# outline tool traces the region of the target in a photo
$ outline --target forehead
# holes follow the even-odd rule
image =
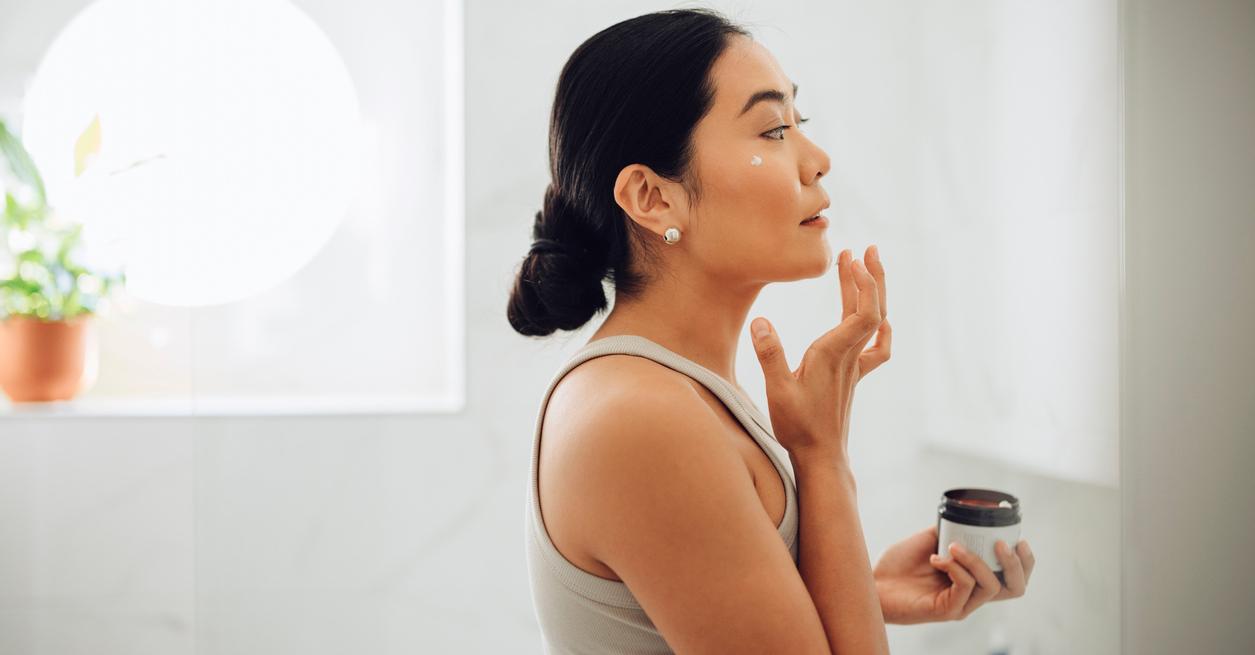
[[[715,88],[714,104],[711,113],[725,119],[735,120],[751,96],[760,91],[774,89],[783,92],[786,98],[792,97],[794,84],[782,69],[772,53],[764,46],[748,37],[737,35],[730,39],[728,46],[712,66],[711,75]],[[759,103],[758,109],[763,105],[777,107],[778,103]]]

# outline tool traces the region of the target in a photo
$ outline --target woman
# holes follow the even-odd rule
[[[520,270],[507,309],[511,325],[524,336],[578,329],[607,304],[603,282],[613,282],[615,306],[589,341],[555,376],[541,404],[534,437],[527,509],[527,549],[531,591],[548,653],[887,653],[886,624],[961,619],[986,601],[1022,595],[1034,562],[1026,542],[998,546],[1006,587],[979,557],[960,549],[938,559],[935,525],[888,549],[873,570],[864,543],[846,442],[854,384],[890,357],[884,268],[874,246],[866,251],[866,265],[844,249],[837,260],[844,311],[841,322],[813,343],[796,371],[789,371],[778,337],[765,318],[753,321],[752,338],[765,376],[770,420],[735,382],[735,350],[750,308],[765,284],[821,276],[832,267],[825,219],[809,220],[829,204],[819,182],[830,166],[827,154],[798,129],[797,88],[751,34],[710,10],[671,10],[636,17],[600,31],[577,48],[560,73],[550,126],[551,182],[533,228],[534,243]]]

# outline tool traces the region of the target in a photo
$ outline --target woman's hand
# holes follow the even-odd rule
[[[935,555],[938,544],[937,528],[935,524],[888,548],[882,555],[873,570],[885,623],[906,624],[963,619],[985,602],[1020,597],[1025,593],[1035,560],[1026,540],[1020,540],[1014,551],[1002,540],[997,541],[995,552],[1002,566],[1006,586],[1002,585],[985,561],[956,543],[950,546],[951,556],[942,557]]]
[[[767,319],[761,317],[753,320],[751,327],[755,349],[764,373],[769,410],[774,436],[791,455],[822,457],[848,463],[847,438],[851,405],[855,384],[865,375],[890,358],[891,330],[886,317],[886,298],[884,270],[875,245],[867,249],[867,265],[852,259],[852,253],[844,249],[837,258],[843,309],[842,322],[818,338],[805,353],[797,371],[789,369],[779,337]],[[864,347],[873,335],[877,336],[875,347],[864,352]]]

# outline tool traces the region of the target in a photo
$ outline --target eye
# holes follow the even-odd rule
[[[762,134],[762,136],[765,136],[778,133],[780,137],[768,137],[774,140],[782,141],[784,138],[783,131],[787,129],[791,129],[792,126],[786,125],[782,125]],[[798,122],[799,126],[804,123],[810,120],[809,118],[799,118]]]
[[[765,136],[778,134],[779,136],[773,136],[767,137],[773,140],[783,140],[783,131],[791,128],[787,125],[783,125],[768,131],[762,134],[762,136]]]

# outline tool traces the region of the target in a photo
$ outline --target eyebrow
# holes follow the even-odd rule
[[[775,89],[766,89],[754,93],[748,100],[738,115],[739,117],[745,114],[756,104],[763,101],[786,102],[786,96],[781,92]],[[795,82],[792,86],[793,92],[793,98],[796,99],[798,86]]]

